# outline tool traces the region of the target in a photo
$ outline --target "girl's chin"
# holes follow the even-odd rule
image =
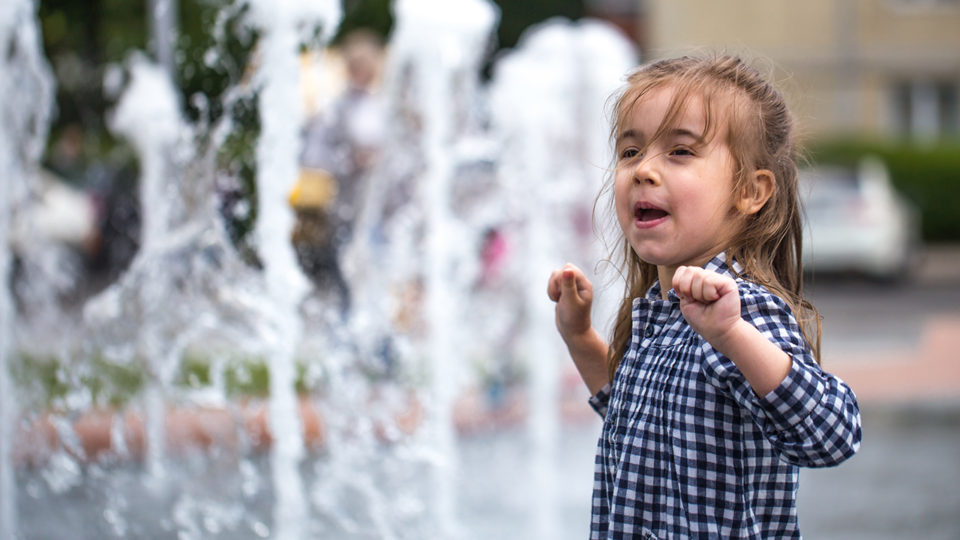
[[[640,260],[659,267],[671,267],[675,268],[681,266],[701,266],[711,259],[715,254],[696,256],[681,256],[677,254],[670,254],[659,251],[647,249],[639,249],[634,245],[633,250]]]
[[[667,264],[674,257],[657,242],[643,241],[634,238],[630,243],[634,254],[643,261],[651,264],[658,265]]]

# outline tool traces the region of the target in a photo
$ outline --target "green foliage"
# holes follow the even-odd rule
[[[584,15],[584,0],[527,0],[523,1],[507,0],[495,0],[501,11],[501,17],[497,32],[499,48],[509,48],[515,46],[523,32],[531,25],[559,16],[571,19],[578,19]]]
[[[823,141],[813,144],[810,149],[811,160],[816,163],[854,164],[863,156],[871,154],[881,157],[888,167],[894,185],[908,198],[916,203],[921,213],[924,239],[928,241],[960,241],[960,141],[946,141],[936,144],[921,145],[896,142],[847,138]]]
[[[121,62],[131,50],[145,50],[147,46],[146,2],[130,2],[123,0],[44,0],[38,3],[37,15],[39,19],[43,49],[56,75],[56,114],[51,129],[50,145],[55,144],[65,129],[79,127],[84,134],[86,154],[82,158],[83,162],[113,161],[116,156],[109,155],[118,144],[106,128],[105,119],[109,104],[104,92],[103,83],[106,70],[110,64]],[[125,162],[116,167],[126,167]]]
[[[27,354],[21,354],[12,361],[11,370],[12,377],[24,394],[36,401],[28,405],[64,409],[66,401],[72,393],[81,392],[95,404],[119,407],[127,403],[142,390],[145,380],[145,374],[137,366],[115,364],[98,355],[82,361],[68,363],[51,356],[38,356]]]
[[[229,89],[241,86],[251,73],[251,64],[259,32],[247,24],[246,18],[248,10],[245,3],[235,0],[216,2],[209,0],[182,0],[180,4],[177,51],[177,75],[188,117],[193,121],[200,120],[211,123],[218,121],[225,113],[231,112],[233,102],[224,103],[225,92]],[[244,128],[251,126],[239,125]]]
[[[225,370],[225,383],[227,395],[232,396],[265,397],[269,395],[270,382],[268,365],[263,359],[246,359],[240,361],[230,362]]]
[[[71,395],[83,396],[83,401],[98,405],[121,408],[141,394],[148,381],[148,376],[139,361],[116,363],[96,354],[90,357],[65,360],[52,356],[25,354],[17,355],[11,363],[11,374],[20,393],[33,401],[23,404],[31,408],[70,409],[67,403]],[[173,382],[173,389],[186,391],[207,388],[214,384],[214,368],[222,369],[222,389],[226,396],[237,398],[268,398],[270,391],[270,378],[268,362],[263,358],[254,356],[237,356],[227,359],[221,364],[215,364],[208,356],[190,352],[182,358],[178,372]],[[296,362],[295,392],[305,394],[311,390],[306,374],[306,365],[302,362]]]

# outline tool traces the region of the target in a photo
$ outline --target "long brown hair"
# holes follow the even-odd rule
[[[743,275],[767,288],[787,303],[800,323],[805,338],[818,362],[820,357],[820,317],[815,308],[802,294],[802,222],[798,191],[798,151],[794,138],[794,121],[782,95],[755,70],[737,57],[720,56],[713,58],[685,57],[661,61],[642,67],[631,74],[613,106],[611,137],[615,140],[624,122],[638,102],[651,91],[668,84],[675,89],[673,99],[663,122],[648,144],[670,129],[681,113],[689,96],[695,94],[702,97],[706,111],[705,139],[719,135],[725,140],[736,164],[734,193],[741,193],[752,184],[746,181],[754,172],[763,169],[771,171],[775,179],[774,192],[764,206],[754,214],[742,216],[743,228],[726,250],[727,260],[738,262],[743,268]],[[608,361],[611,380],[630,343],[632,302],[647,291],[657,279],[657,266],[641,260],[621,233],[613,258],[619,262],[626,284],[613,329]],[[612,189],[614,173],[610,175],[601,196]]]

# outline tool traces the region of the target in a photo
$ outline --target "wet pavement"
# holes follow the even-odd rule
[[[818,470],[802,469],[798,504],[801,528],[805,537],[815,539],[960,539],[960,415],[957,408],[933,403],[891,407],[878,404],[865,403],[862,408],[864,434],[861,450],[852,459],[836,468]]]
[[[816,283],[811,294],[824,318],[823,367],[844,379],[858,395],[864,427],[862,447],[855,457],[835,469],[802,470],[799,503],[802,530],[807,538],[848,539],[960,539],[960,247],[935,246],[928,248],[914,277],[902,283],[866,283],[848,278]]]
[[[868,282],[848,277],[816,280],[811,296],[824,318],[823,366],[849,383],[860,399],[864,428],[863,444],[857,455],[837,468],[802,470],[798,509],[805,539],[960,539],[960,310],[960,248],[930,249],[914,279],[896,284]],[[540,439],[523,425],[522,416],[506,415],[459,436],[455,472],[458,539],[584,539],[588,534],[594,451],[601,421],[586,405],[586,392],[574,373],[564,377],[564,392],[580,392],[564,405],[564,418],[555,437]],[[143,473],[134,466],[109,471],[106,482],[84,482],[85,477],[103,476],[107,468],[96,467],[72,472],[76,486],[51,486],[44,470],[28,476],[19,498],[26,538],[60,538],[68,530],[77,538],[138,537],[153,538],[180,537],[259,538],[269,525],[271,504],[266,458],[245,460],[250,477],[265,483],[252,503],[242,497],[245,479],[229,460],[211,468],[207,461],[183,464],[185,474],[201,478],[180,484],[179,490],[197,483],[196,493],[153,493],[142,489]],[[409,466],[385,467],[396,484],[415,484],[415,472],[397,478],[396,470],[406,471]],[[179,501],[172,516],[157,520],[155,508],[167,508]],[[194,524],[213,515],[221,533]],[[417,533],[397,532],[394,538],[417,538]],[[303,466],[308,476],[320,459]],[[382,538],[381,534],[359,535],[350,538]],[[208,498],[218,503],[209,509],[203,506]],[[394,490],[378,484],[385,494]],[[543,440],[560,442],[544,447]],[[55,507],[57,519],[49,519]]]
[[[860,452],[850,460],[833,469],[802,469],[797,509],[804,538],[845,540],[928,539],[960,539],[960,417],[955,409],[916,405],[891,409],[868,405],[863,409],[864,439]],[[539,487],[531,478],[531,456],[525,432],[510,430],[482,437],[471,437],[461,441],[461,484],[460,512],[466,538],[581,540],[588,537],[593,454],[600,421],[565,424],[561,437],[562,443],[554,457],[556,477],[551,487]],[[556,503],[552,512],[546,512],[550,527],[537,527],[535,499],[546,498]]]

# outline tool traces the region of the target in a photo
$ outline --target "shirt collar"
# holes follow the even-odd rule
[[[742,274],[743,268],[739,261],[733,260],[731,265],[727,263],[727,256],[725,252],[721,252],[708,261],[702,268],[713,271],[720,274],[735,278]],[[652,301],[661,300],[661,293],[662,289],[659,280],[656,280],[647,292],[644,297],[645,298]],[[672,302],[679,302],[679,298],[672,288],[667,293],[667,299]]]

